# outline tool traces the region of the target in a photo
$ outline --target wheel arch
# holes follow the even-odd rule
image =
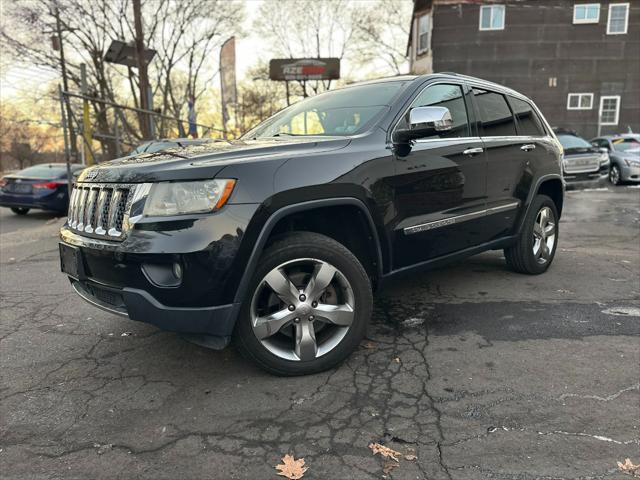
[[[560,175],[556,174],[549,174],[539,177],[530,191],[526,203],[526,208],[523,209],[521,213],[516,234],[520,233],[523,227],[526,216],[530,208],[534,198],[539,194],[547,195],[552,199],[557,209],[559,218],[560,218],[562,212],[564,200],[564,181]]]
[[[334,198],[318,199],[300,202],[282,207],[270,214],[262,226],[252,249],[235,293],[234,303],[240,303],[244,300],[248,286],[258,264],[259,259],[262,253],[274,239],[287,231],[286,226],[291,224],[303,214],[313,216],[319,215],[324,216],[330,211],[334,212],[341,210],[348,211],[350,216],[356,211],[367,231],[371,257],[373,263],[364,267],[371,276],[373,281],[377,281],[383,275],[383,249],[377,227],[367,206],[362,200],[354,197],[340,197]],[[327,234],[323,229],[312,228],[308,231]],[[354,252],[361,262],[362,252]],[[339,241],[332,235],[326,235]],[[345,245],[348,249],[351,245]]]

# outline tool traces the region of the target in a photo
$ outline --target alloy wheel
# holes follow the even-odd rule
[[[355,303],[353,289],[344,275],[335,267],[327,262],[311,258],[304,258],[290,261],[280,265],[270,271],[258,285],[252,299],[250,311],[253,332],[262,345],[273,354],[283,359],[295,361],[308,361],[313,360],[333,350],[345,336],[354,320],[355,312]]]
[[[615,185],[617,185],[620,181],[620,172],[618,167],[614,165],[611,169],[609,177],[610,177],[610,182]]]
[[[552,210],[549,207],[545,206],[539,210],[534,224],[533,235],[534,240],[533,245],[533,252],[535,260],[540,264],[544,264],[550,261],[555,244],[556,232],[556,225],[555,217]]]

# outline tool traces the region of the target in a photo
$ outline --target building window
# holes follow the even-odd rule
[[[589,110],[593,108],[593,93],[569,93],[567,100],[567,110]]]
[[[628,27],[629,3],[619,3],[615,4],[610,4],[609,6],[607,30],[607,34],[611,35],[616,34],[626,34]]]
[[[480,11],[480,17],[479,30],[503,30],[505,25],[505,5],[489,5],[487,6],[481,6]]]
[[[621,96],[601,96],[600,101],[600,110],[599,114],[600,120],[600,125],[606,126],[609,125],[613,126],[618,124],[619,119],[620,101]]]
[[[419,55],[424,53],[429,50],[429,15],[425,14],[418,18],[418,33],[417,37],[418,39],[418,43],[417,54]]]
[[[592,3],[590,4],[578,4],[574,5],[574,9],[573,24],[579,24],[598,23],[600,14],[600,3]]]

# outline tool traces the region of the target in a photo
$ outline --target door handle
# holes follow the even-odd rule
[[[481,153],[485,152],[484,151],[484,149],[480,147],[476,148],[469,148],[463,151],[463,154],[466,155],[473,155]]]
[[[535,144],[526,144],[519,147],[524,151],[530,151],[535,149],[536,148]]]

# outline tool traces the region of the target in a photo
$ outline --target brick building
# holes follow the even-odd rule
[[[588,138],[601,134],[625,132],[630,128],[635,132],[640,131],[640,0],[619,1],[516,0],[415,0],[408,49],[412,74],[449,71],[472,75],[506,85],[529,96],[536,102],[552,125],[573,129]]]

